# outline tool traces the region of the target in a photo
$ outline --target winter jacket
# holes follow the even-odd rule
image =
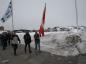
[[[13,35],[12,40],[12,44],[16,44],[20,43],[20,40],[18,36],[17,35]]]
[[[34,36],[35,41],[40,41],[40,37],[38,33],[37,32]]]
[[[24,39],[25,43],[31,43],[31,38],[30,33],[29,35],[28,33],[24,35]]]

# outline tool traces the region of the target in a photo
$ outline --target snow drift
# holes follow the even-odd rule
[[[44,51],[50,52],[50,53],[58,55],[67,56],[74,56],[79,54],[83,54],[86,53],[86,48],[85,50],[86,46],[86,32],[85,31],[81,31],[75,32],[76,31],[72,32],[74,31],[67,32],[69,31],[60,31],[56,32],[45,32],[45,36],[40,38],[41,40],[41,45],[40,43],[41,47],[41,50]],[[67,37],[71,35],[76,35],[80,36],[80,37],[82,41],[79,41],[74,44],[69,42],[68,44],[66,38]],[[34,35],[34,31],[33,33],[30,33],[32,40],[31,46],[34,48],[35,44],[34,43],[34,37],[33,39]],[[23,37],[24,33],[17,33],[19,36],[21,40],[22,44],[24,44],[24,42]],[[77,45],[77,49],[76,47]]]

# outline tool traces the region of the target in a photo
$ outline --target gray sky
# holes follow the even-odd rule
[[[75,0],[13,0],[13,11],[14,15],[13,13],[14,24],[14,28],[17,29],[39,29],[39,27],[41,23],[44,6],[45,1],[47,5],[46,6],[46,19],[45,28],[57,26],[69,26],[76,25],[76,16],[75,12],[76,14],[75,9]],[[85,25],[86,27],[86,0],[77,0],[78,13],[78,17],[79,19],[78,18],[79,25]],[[6,11],[7,8],[10,0],[0,0],[0,19]],[[5,23],[1,23],[0,21],[0,25],[4,25],[6,28],[7,29],[12,29],[12,22],[11,24],[12,17],[10,17]]]

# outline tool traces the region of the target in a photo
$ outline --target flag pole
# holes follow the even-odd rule
[[[79,25],[78,24],[78,13],[77,4],[77,0],[75,0],[75,4],[76,16],[76,20],[77,32],[78,32]]]
[[[14,26],[13,19],[13,1],[11,0],[12,8],[12,32],[14,30]]]

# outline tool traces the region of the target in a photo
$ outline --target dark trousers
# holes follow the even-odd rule
[[[8,39],[8,44],[10,47],[10,39]]]
[[[0,40],[0,46],[2,46],[1,39]]]
[[[2,42],[3,50],[5,50],[7,46],[7,41],[3,40]]]
[[[16,51],[18,47],[18,44],[12,44],[14,52],[14,55],[16,55]]]
[[[35,50],[37,50],[37,48],[40,52],[40,41],[35,41]]]
[[[33,52],[31,50],[30,43],[25,43],[25,54],[26,52],[27,45],[29,49],[29,53]]]

